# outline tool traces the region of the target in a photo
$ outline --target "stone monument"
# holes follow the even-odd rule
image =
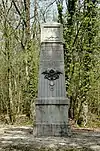
[[[69,101],[67,97],[66,99],[65,77],[64,70],[64,63],[63,44],[63,28],[61,24],[59,23],[54,23],[50,24],[43,24],[41,28],[41,44],[40,59],[39,74],[38,93],[38,97],[36,101],[36,135],[39,136],[66,136],[70,133],[70,128],[68,122],[68,115]]]

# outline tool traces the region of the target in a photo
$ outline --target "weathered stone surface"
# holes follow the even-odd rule
[[[67,97],[66,98],[65,78],[64,67],[64,63],[63,44],[63,36],[62,25],[58,23],[53,23],[55,24],[45,24],[42,26],[41,33],[41,46],[40,59],[39,76],[38,93],[38,97],[36,101],[36,132],[37,136],[64,136],[69,135],[70,131],[69,125],[68,122],[68,113],[69,101]]]

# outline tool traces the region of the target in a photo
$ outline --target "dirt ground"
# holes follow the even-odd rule
[[[0,125],[0,151],[100,151],[100,129],[73,129],[72,131],[72,135],[69,137],[63,138],[62,136],[61,138],[57,137],[47,137],[37,138],[33,136],[33,128],[29,126],[8,126]]]

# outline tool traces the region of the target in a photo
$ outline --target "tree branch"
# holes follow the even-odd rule
[[[12,0],[13,3],[16,10],[23,21],[26,28],[27,25],[25,20],[22,16],[20,11],[17,6],[14,0]]]

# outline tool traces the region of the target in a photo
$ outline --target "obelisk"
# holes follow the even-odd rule
[[[60,23],[56,23],[46,24],[48,23],[41,25],[41,45],[40,58],[39,73],[38,92],[38,96],[36,102],[36,135],[39,136],[65,136],[69,135],[70,131],[70,127],[68,121],[68,117],[69,101],[67,97],[66,98],[65,78],[64,67],[64,63],[63,44],[63,28],[61,24]]]

